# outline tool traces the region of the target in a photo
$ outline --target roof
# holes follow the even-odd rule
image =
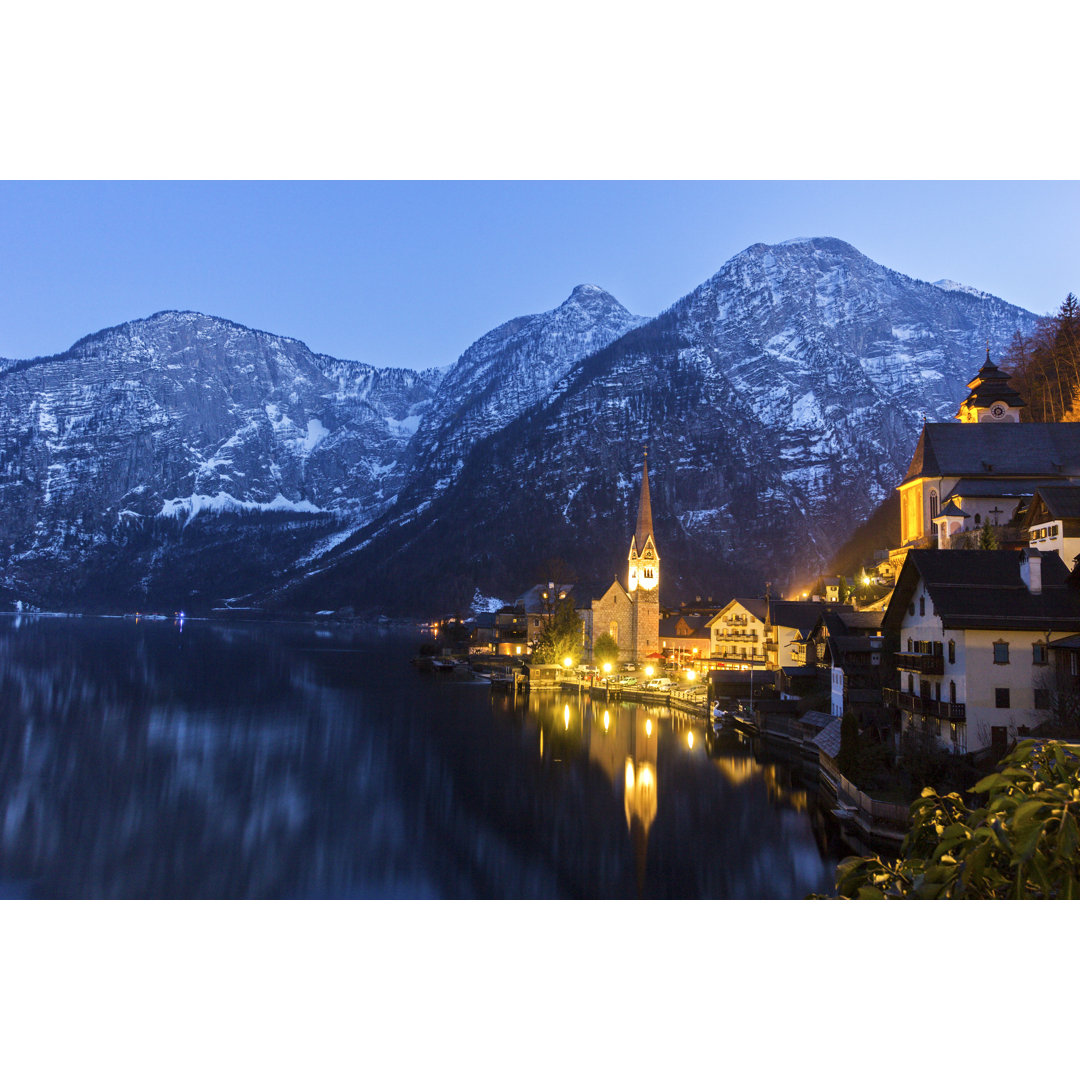
[[[680,637],[687,640],[700,638],[707,639],[711,636],[706,625],[707,619],[703,616],[676,614],[659,620],[659,633],[661,637],[673,638]],[[685,623],[691,632],[687,634],[678,635],[677,628],[680,622]]]
[[[1080,423],[929,423],[924,426],[902,484],[924,476],[991,476],[1080,476]]]
[[[651,509],[651,504],[647,464],[647,450],[643,467],[642,481],[636,527],[634,535],[634,540],[639,550],[644,547],[646,541],[653,533],[653,527]]]
[[[831,714],[825,713],[815,710],[807,710],[800,718],[802,722],[812,727],[820,729],[824,729],[831,723],[834,718]]]
[[[907,555],[885,617],[885,625],[894,630],[899,629],[921,579],[930,596],[933,610],[946,628],[985,629],[1080,630],[1080,591],[1068,585],[1068,571],[1056,552],[1044,552],[1041,556],[1042,591],[1032,594],[1020,576],[1021,561],[1031,550],[964,550],[912,549]]]
[[[764,623],[767,617],[769,606],[769,601],[759,597],[736,597],[729,601],[707,621],[710,626],[734,605],[738,604],[757,619]]]
[[[825,613],[854,609],[847,605],[824,604],[819,601],[786,601],[770,600],[768,609],[771,625],[797,629],[805,637],[812,631],[818,620]]]
[[[834,718],[811,742],[828,756],[834,759],[839,754],[841,742],[841,736],[842,718]]]
[[[1029,509],[1025,524],[1030,524],[1037,515],[1040,520],[1080,519],[1080,484],[1063,484],[1061,485],[1039,485]],[[1039,514],[1037,504],[1040,500],[1045,509],[1045,515]]]
[[[951,497],[939,511],[937,517],[951,517],[968,518],[971,516],[957,506],[953,498]]]
[[[863,610],[856,611],[841,609],[835,609],[835,615],[848,630],[879,629],[883,621],[883,612]]]
[[[1020,481],[1004,478],[995,480],[960,478],[949,493],[950,500],[956,497],[965,498],[977,497],[982,498],[1023,498],[1031,496],[1039,483],[1037,477]]]
[[[999,400],[1009,405],[1023,407],[1025,403],[1019,393],[1009,386],[1010,375],[1004,372],[991,362],[988,348],[985,362],[974,378],[966,385],[972,391],[958,409],[958,416],[968,407],[985,407]]]

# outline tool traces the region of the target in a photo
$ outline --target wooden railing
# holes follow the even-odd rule
[[[966,710],[964,704],[939,701],[892,689],[887,687],[883,692],[885,704],[913,713],[953,721],[966,721]]]
[[[944,675],[944,655],[899,651],[894,654],[896,667],[901,670],[916,672],[920,674],[937,675]]]
[[[874,799],[864,793],[838,771],[833,760],[822,754],[820,758],[820,767],[831,779],[837,791],[838,795],[842,792],[858,811],[875,820],[897,825],[902,831],[907,829],[909,822],[909,806]]]

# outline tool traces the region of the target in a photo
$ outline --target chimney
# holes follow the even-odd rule
[[[1022,550],[1020,564],[1020,574],[1022,580],[1032,595],[1040,595],[1042,590],[1041,571],[1041,551],[1030,547]]]

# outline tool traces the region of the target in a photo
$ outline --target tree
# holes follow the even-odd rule
[[[877,857],[852,857],[841,862],[837,870],[837,892],[843,899],[1080,899],[1080,748],[1074,745],[1026,740],[999,762],[999,771],[983,778],[968,791],[986,799],[985,805],[970,810],[959,793],[941,795],[927,787],[911,806],[909,830],[903,842],[899,860],[889,862]]]
[[[978,533],[978,547],[982,550],[996,550],[999,546],[997,536],[989,520],[986,520]]]
[[[619,648],[613,636],[606,632],[599,635],[593,647],[593,657],[597,665],[602,666],[605,662],[616,663],[619,656]]]
[[[849,711],[845,711],[841,720],[840,741],[840,746],[837,757],[837,765],[843,775],[854,782],[858,779],[857,775],[860,758],[860,741],[858,719]]]
[[[556,602],[551,616],[538,637],[532,653],[533,659],[539,663],[563,663],[568,656],[575,664],[580,662],[582,654],[582,631],[583,621],[576,611],[572,599],[567,598]]]

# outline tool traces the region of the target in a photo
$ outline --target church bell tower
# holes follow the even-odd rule
[[[643,660],[659,651],[659,557],[653,531],[646,449],[636,527],[631,542],[628,561],[628,593],[632,602],[632,647],[635,660]]]

